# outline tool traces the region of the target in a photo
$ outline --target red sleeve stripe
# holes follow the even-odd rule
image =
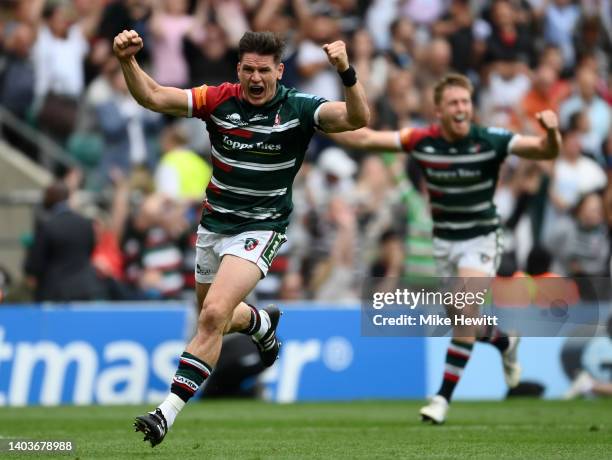
[[[240,98],[241,91],[240,84],[224,83],[218,86],[210,86],[204,85],[192,89],[193,105],[193,116],[206,119],[219,105],[228,99],[233,98]]]
[[[208,87],[207,85],[202,85],[202,86],[191,89],[193,109],[192,111],[192,115],[200,118],[206,115],[206,107]]]
[[[440,137],[441,133],[439,125],[431,125],[425,128],[404,128],[404,133],[400,132],[400,139],[402,147],[406,152],[411,152],[416,146],[420,141],[427,137]]]

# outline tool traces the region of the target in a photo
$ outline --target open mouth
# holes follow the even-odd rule
[[[250,86],[249,90],[252,95],[255,96],[261,96],[264,92],[264,87],[259,85],[252,85],[254,86]]]
[[[460,123],[466,120],[467,119],[466,114],[458,114],[454,116],[453,117],[453,121]]]

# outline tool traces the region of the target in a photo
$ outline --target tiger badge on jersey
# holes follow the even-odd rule
[[[252,238],[248,238],[245,240],[245,244],[244,247],[246,251],[251,251],[257,247],[259,243],[260,242],[256,239]]]

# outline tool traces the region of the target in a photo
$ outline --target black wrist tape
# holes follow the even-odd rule
[[[342,72],[338,72],[344,86],[349,87],[351,87],[355,85],[357,81],[357,78],[355,69],[351,66],[349,66],[346,70]]]

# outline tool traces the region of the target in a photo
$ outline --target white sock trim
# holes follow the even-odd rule
[[[258,340],[262,338],[269,330],[271,325],[271,321],[268,314],[265,310],[258,310],[260,317],[260,325],[259,330],[254,333],[253,337]]]
[[[181,411],[185,405],[186,403],[177,395],[173,393],[169,393],[169,394],[166,399],[166,401],[174,407],[177,412],[177,413]]]
[[[165,400],[158,406],[165,418],[169,429],[173,424],[178,414],[183,408],[185,405],[185,403],[180,397],[173,393],[169,393]]]

